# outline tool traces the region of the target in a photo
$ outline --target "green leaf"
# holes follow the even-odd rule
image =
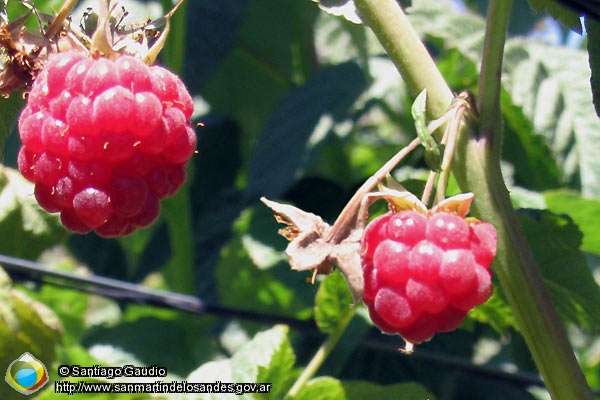
[[[575,12],[571,9],[561,5],[555,0],[529,0],[529,4],[538,12],[541,12],[545,10],[554,18],[558,20],[568,27],[581,34],[581,28],[580,13]]]
[[[243,346],[231,357],[230,361],[232,365],[232,377],[235,382],[256,382],[259,375],[259,371],[260,367],[268,367],[272,363],[274,355],[281,356],[279,352],[284,346],[283,350],[289,357],[283,356],[284,366],[290,367],[290,360],[289,355],[290,345],[287,337],[289,328],[283,325],[277,325],[270,329],[256,334],[254,338]]]
[[[600,22],[590,18],[585,18],[585,26],[587,34],[587,47],[589,58],[589,63],[591,71],[591,78],[590,82],[593,95],[593,101],[597,115],[600,116]]]
[[[291,273],[287,262],[281,262],[267,270],[261,270],[253,263],[245,249],[241,238],[234,238],[222,249],[221,257],[216,267],[216,277],[218,294],[222,304],[247,310],[260,311],[273,315],[283,315],[307,318],[311,313],[306,291],[314,291],[313,287],[305,281],[306,276]],[[248,299],[254,299],[250,303]]]
[[[586,51],[552,46],[529,40],[516,39],[507,42],[505,52],[504,75],[504,85],[516,105],[522,106],[524,114],[532,121],[535,131],[543,135],[550,147],[562,174],[561,179],[575,189],[580,189],[584,196],[596,197],[600,195],[600,160],[597,156],[600,152],[600,121],[594,111],[589,85],[590,75]]]
[[[598,224],[598,217],[600,214],[600,201],[595,199],[587,199],[574,192],[558,191],[550,191],[544,193],[544,198],[548,209],[555,213],[569,215],[577,225],[583,234],[582,244],[581,248],[582,250],[600,255],[600,224]]]
[[[207,363],[199,367],[188,376],[187,380],[191,382],[204,383],[224,382],[243,383],[241,382],[264,384],[269,383],[273,385],[270,387],[271,393],[278,393],[287,385],[295,359],[288,338],[288,327],[277,325],[270,329],[256,334],[252,340],[241,347],[231,358]],[[209,394],[205,399],[235,399],[237,394]],[[261,379],[270,379],[264,381]]]
[[[266,122],[252,155],[249,168],[247,195],[249,199],[265,196],[271,198],[276,198],[291,185],[290,177],[298,177],[308,166],[319,146],[335,123],[346,118],[350,107],[366,87],[366,80],[360,68],[353,61],[326,68],[315,74],[302,86],[289,92],[277,106]]]
[[[264,312],[273,315],[292,316],[303,319],[312,316],[312,306],[316,287],[306,282],[307,274],[290,273],[289,262],[282,252],[287,242],[277,234],[278,225],[267,208],[260,206],[256,209],[246,209],[234,224],[234,235],[222,249],[220,258],[216,266],[215,275],[218,295],[221,303],[228,306]],[[254,299],[250,303],[247,299]]]
[[[56,357],[56,347],[61,343],[63,328],[58,318],[51,309],[20,291],[9,287],[4,271],[0,269],[0,278],[4,283],[0,289],[0,296],[5,301],[0,316],[0,365],[7,366],[27,351],[44,364],[49,371]],[[2,388],[2,398],[8,400],[22,399],[21,393],[7,389]]]
[[[34,189],[33,184],[28,181],[17,171],[0,165],[0,238],[0,252],[14,256],[35,259],[44,250],[63,241],[67,237],[67,233],[60,223],[57,215],[49,214],[39,207],[33,195]]]
[[[217,2],[210,0],[188,2],[186,11],[189,16],[193,16],[194,23],[186,24],[187,33],[186,38],[185,82],[189,84],[191,88],[199,89],[204,82],[213,74],[221,61],[231,50],[235,46],[240,27],[248,4],[248,0],[222,0]]]
[[[449,1],[443,1],[433,2],[425,0],[415,0],[407,11],[412,25],[417,29],[419,33],[429,38],[433,38],[443,42],[442,48],[458,48],[464,56],[478,64],[481,57],[481,51],[483,45],[485,26],[485,21],[481,16],[469,13],[459,13],[456,8]]]
[[[329,399],[346,400],[348,398],[343,387],[342,382],[334,378],[328,377],[321,377],[312,380],[302,387],[302,388],[292,400],[325,400]]]
[[[371,56],[379,55],[384,51],[372,32],[364,26],[351,22],[344,18],[332,18],[329,14],[321,13],[315,23],[315,46],[321,63],[325,65],[330,65],[355,60],[365,67],[366,73],[368,70],[368,58]]]
[[[293,400],[323,400],[327,399],[346,400],[357,400],[370,398],[380,400],[405,400],[424,399],[435,400],[434,396],[419,384],[413,383],[403,383],[388,385],[379,385],[368,382],[358,381],[340,381],[334,378],[324,377],[314,379],[307,383]]]
[[[514,105],[521,106],[526,117],[532,122],[536,133],[544,135],[561,172],[561,180],[582,191],[585,196],[600,197],[600,159],[596,156],[600,151],[600,121],[595,114],[589,88],[590,73],[585,51],[554,46],[535,41],[518,38],[507,41],[503,67],[503,86],[511,96]],[[447,2],[432,2],[422,0],[414,2],[409,11],[410,20],[418,31],[432,42],[441,51],[457,49],[467,58],[477,64],[481,62],[481,52],[485,30],[485,22],[481,16],[468,13],[459,13]],[[546,182],[546,178],[537,178]],[[514,114],[507,117],[514,118]]]
[[[267,365],[259,365],[258,370],[257,382],[267,382],[274,383],[269,394],[256,394],[255,398],[274,398],[281,394],[290,387],[293,381],[297,377],[291,373],[296,359],[294,352],[289,341],[286,337],[273,352],[270,360]]]
[[[8,98],[4,98],[0,97],[0,109],[3,111],[0,114],[0,154],[4,153],[6,139],[11,133],[12,129],[16,122],[21,109],[24,104],[23,98],[17,93],[15,93]]]
[[[514,105],[508,93],[502,91],[501,103],[505,122],[505,132],[502,151],[502,157],[514,165],[514,174],[515,184],[534,190],[540,190],[557,187],[559,183],[559,173],[557,165],[543,136],[536,133],[532,123],[524,114],[521,107]]]
[[[273,107],[294,84],[301,81],[312,72],[314,55],[312,28],[318,9],[310,1],[278,2],[250,1],[244,12],[243,21],[237,29],[237,44],[221,62],[218,69],[202,87],[194,87],[198,92],[201,88],[203,98],[209,103],[213,111],[232,117],[243,130],[242,154],[247,157],[252,146],[267,117],[271,114]],[[264,23],[270,20],[274,23]],[[199,61],[202,62],[201,53]]]
[[[468,313],[469,317],[479,322],[489,324],[497,333],[504,334],[511,328],[518,330],[518,327],[514,319],[514,315],[506,302],[499,293],[499,289],[496,287],[490,299],[483,304],[476,307]]]
[[[347,313],[352,303],[352,298],[345,279],[338,269],[326,276],[324,280],[320,283],[315,299],[315,320],[320,330],[324,333],[331,333],[335,328],[343,315]]]
[[[595,331],[600,330],[600,289],[587,265],[585,257],[580,250],[582,235],[570,218],[545,211],[530,210],[526,212],[519,212],[519,219],[543,276],[545,282],[559,313],[563,319]]]

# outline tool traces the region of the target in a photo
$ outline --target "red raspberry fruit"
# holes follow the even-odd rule
[[[73,232],[86,233],[93,230],[102,237],[116,237],[128,234],[138,228],[150,225],[158,216],[160,199],[173,195],[183,183],[185,176],[185,166],[194,151],[197,138],[189,120],[193,111],[192,100],[184,85],[177,76],[159,66],[147,66],[142,61],[126,55],[117,56],[114,60],[103,58],[94,59],[75,51],[53,54],[33,85],[18,124],[22,147],[19,153],[18,166],[24,176],[35,183],[35,196],[41,207],[50,212],[60,212],[63,225]]]
[[[460,214],[468,212],[468,206],[464,208],[455,207],[458,212],[452,212],[452,207],[439,207],[429,211],[423,206],[387,213],[372,220],[366,228],[362,243],[362,261],[364,282],[363,299],[368,308],[372,321],[385,333],[398,334],[410,343],[420,343],[430,339],[438,332],[447,332],[457,329],[470,309],[485,302],[491,296],[493,289],[489,267],[496,253],[496,231],[491,224],[471,218],[466,219]]]

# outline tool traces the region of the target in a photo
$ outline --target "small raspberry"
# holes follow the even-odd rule
[[[137,228],[149,226],[158,216],[161,199],[174,194],[185,181],[185,166],[196,146],[196,134],[189,122],[193,109],[192,100],[184,85],[177,76],[159,66],[148,66],[138,59],[125,55],[119,55],[114,59],[102,58],[94,59],[73,50],[50,56],[45,68],[34,82],[18,124],[22,147],[19,153],[18,166],[24,176],[35,183],[35,196],[41,207],[50,212],[60,212],[62,224],[73,232],[86,233],[93,230],[102,237],[116,237],[131,233]]]
[[[362,243],[362,259],[364,283],[363,299],[368,308],[372,321],[385,333],[398,334],[409,342],[418,343],[431,339],[436,333],[454,331],[462,322],[470,309],[485,302],[491,295],[493,289],[489,267],[496,253],[496,231],[491,224],[471,218],[464,218],[472,197],[452,198],[447,202],[429,211],[419,202],[419,207],[387,213],[372,220],[365,230]]]

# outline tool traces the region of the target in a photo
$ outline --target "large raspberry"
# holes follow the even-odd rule
[[[464,219],[468,207],[439,207],[429,211],[421,205],[413,208],[387,213],[372,220],[365,230],[362,245],[362,259],[364,282],[363,299],[368,308],[372,321],[384,332],[399,335],[411,343],[419,343],[430,339],[435,333],[455,330],[461,323],[470,309],[485,302],[491,295],[493,289],[489,267],[496,253],[496,231],[491,224],[471,218]],[[466,201],[470,204],[470,196]]]
[[[102,237],[115,237],[128,234],[137,228],[150,225],[158,216],[160,199],[174,194],[184,182],[186,165],[196,146],[196,134],[189,122],[193,109],[192,99],[180,79],[162,67],[145,65],[142,61],[126,55],[117,56],[114,60],[105,58],[95,59],[74,51],[51,55],[45,68],[38,76],[28,96],[27,104],[20,117],[18,127],[23,146],[18,155],[18,166],[24,176],[35,183],[35,196],[41,207],[50,212],[61,212],[61,222],[71,231],[85,233],[93,230]]]

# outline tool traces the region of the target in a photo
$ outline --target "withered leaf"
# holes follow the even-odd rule
[[[262,197],[261,201],[273,211],[276,221],[287,226],[280,229],[279,233],[290,241],[286,249],[291,268],[298,271],[309,270],[317,274],[328,274],[337,267],[346,279],[355,304],[361,299],[363,288],[363,281],[360,257],[360,242],[362,235],[362,228],[351,229],[348,234],[341,238],[335,238],[336,235],[330,235],[332,227],[315,214],[306,212],[296,207],[272,201]]]

